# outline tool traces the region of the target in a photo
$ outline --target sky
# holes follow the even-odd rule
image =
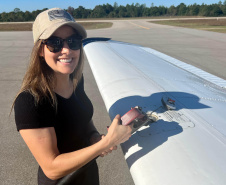
[[[214,4],[219,2],[220,0],[172,0],[173,1],[165,0],[0,0],[0,13],[5,12],[10,12],[14,10],[15,8],[19,8],[22,12],[28,11],[32,12],[32,11],[45,8],[51,8],[58,7],[63,9],[67,9],[70,6],[74,8],[79,8],[77,7],[82,6],[88,9],[92,9],[97,5],[109,4],[114,5],[114,2],[117,2],[119,6],[120,5],[126,6],[128,4],[137,3],[142,4],[146,4],[147,7],[150,7],[152,3],[156,6],[160,6],[162,5],[168,7],[172,5],[176,6],[182,3],[189,5],[196,3],[201,5],[202,3],[207,4]],[[224,1],[225,0],[221,0],[223,3]]]

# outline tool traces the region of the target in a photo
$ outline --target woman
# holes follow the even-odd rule
[[[120,116],[117,115],[109,128],[107,135],[101,137],[92,122],[93,106],[84,91],[82,70],[83,66],[83,56],[82,39],[86,38],[86,32],[82,26],[76,23],[70,14],[60,8],[55,8],[44,11],[38,15],[33,25],[34,46],[32,52],[30,60],[30,64],[26,73],[20,90],[14,103],[15,118],[17,129],[37,161],[39,165],[38,180],[38,185],[67,184],[93,184],[91,185],[99,184],[98,171],[95,159],[99,156],[103,156],[115,149],[117,145],[129,139],[132,130],[130,126],[124,126],[120,125]]]

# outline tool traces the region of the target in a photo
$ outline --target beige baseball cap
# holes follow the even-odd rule
[[[47,39],[59,28],[64,25],[68,25],[75,29],[79,35],[81,35],[84,40],[87,36],[87,33],[83,26],[77,23],[76,22],[72,16],[69,13],[62,9],[58,8],[53,8],[42,12],[37,16],[33,24],[33,35],[34,43],[38,41],[40,39]]]

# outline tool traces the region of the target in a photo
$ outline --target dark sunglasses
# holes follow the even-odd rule
[[[82,37],[77,35],[78,34],[75,34],[65,39],[60,38],[55,36],[51,36],[51,37],[41,42],[46,45],[50,52],[56,53],[61,51],[64,45],[64,41],[66,41],[68,45],[71,50],[77,50],[81,49],[82,43]]]

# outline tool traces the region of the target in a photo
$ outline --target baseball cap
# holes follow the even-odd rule
[[[76,22],[72,16],[69,13],[62,9],[58,8],[53,8],[42,12],[37,16],[33,24],[33,35],[34,43],[38,41],[40,39],[48,39],[56,30],[62,26],[66,25],[70,26],[76,30],[78,34],[82,36],[82,39],[85,39],[87,37],[87,33],[83,26],[77,23]]]

